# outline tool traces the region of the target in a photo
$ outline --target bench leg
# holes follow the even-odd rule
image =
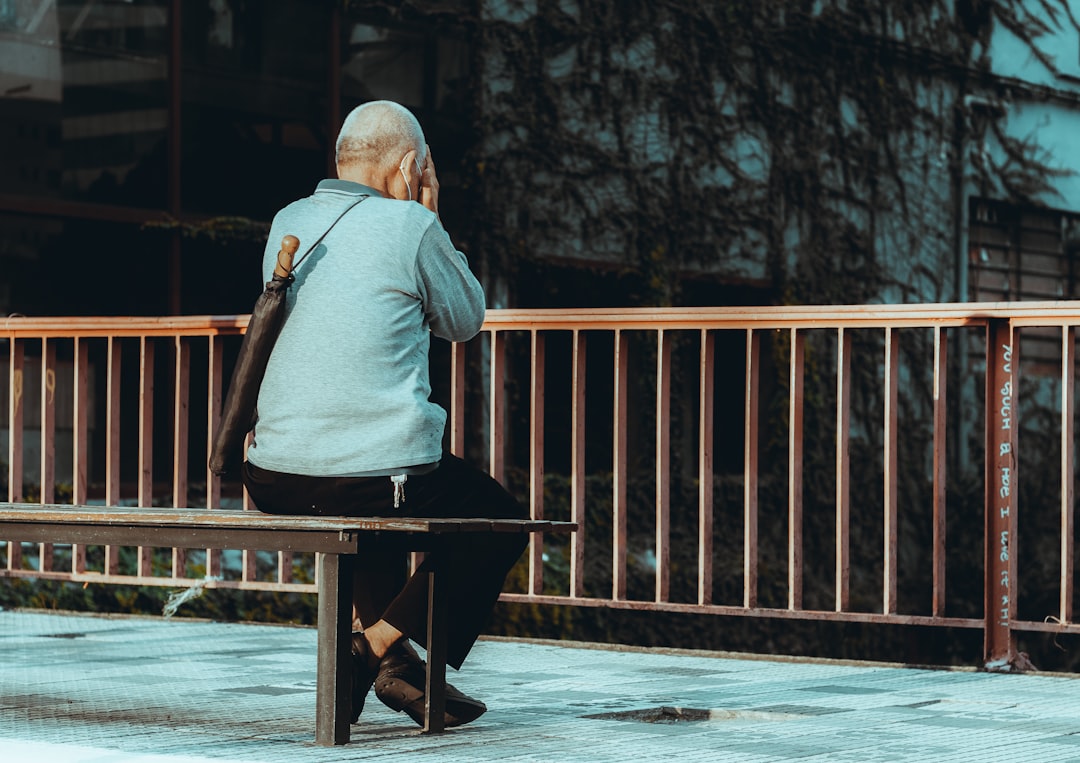
[[[442,559],[437,556],[428,572],[428,592],[427,673],[425,691],[425,716],[424,733],[436,733],[444,731],[445,726],[446,665],[447,651],[447,612],[446,593],[443,589],[444,583],[440,570]]]
[[[351,658],[353,555],[319,553],[318,558],[318,635],[316,717],[316,744],[326,746],[348,744],[350,737],[352,659]]]

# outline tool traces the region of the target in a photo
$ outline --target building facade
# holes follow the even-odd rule
[[[324,1],[150,0],[87,2],[64,0],[3,0],[0,4],[0,266],[0,314],[145,314],[246,312],[259,291],[258,266],[266,226],[278,207],[310,192],[332,170],[333,142],[343,114],[363,101],[379,98],[397,99],[415,111],[427,126],[451,188],[469,124],[460,89],[469,61],[463,40],[394,20],[390,14],[346,10],[344,3]]]
[[[1,0],[0,19],[0,314],[143,314],[244,312],[258,290],[256,261],[272,213],[332,172],[332,143],[344,112],[367,99],[390,98],[412,107],[428,129],[444,186],[447,225],[483,272],[496,305],[585,302],[611,285],[610,301],[779,302],[809,251],[835,246],[837,236],[863,237],[855,248],[895,272],[894,284],[862,300],[916,301],[1072,298],[1077,292],[1074,259],[1080,243],[1080,47],[1075,0],[1008,2],[1038,18],[1048,5],[1061,11],[1031,43],[989,16],[990,35],[968,55],[989,63],[987,76],[960,88],[956,71],[945,68],[923,79],[912,97],[931,113],[960,108],[963,124],[946,135],[913,121],[897,161],[921,198],[907,192],[904,211],[895,216],[896,198],[860,180],[842,210],[853,230],[816,239],[812,220],[800,220],[791,186],[807,182],[782,164],[778,140],[795,155],[817,151],[793,134],[770,135],[766,119],[744,119],[732,69],[702,67],[701,76],[732,78],[708,83],[710,103],[696,123],[677,118],[678,108],[702,106],[670,95],[691,87],[662,49],[663,35],[715,23],[719,40],[698,57],[754,65],[761,51],[740,49],[747,38],[723,35],[725,19],[709,3],[650,19],[632,19],[633,3],[596,5],[627,16],[615,27],[579,3],[442,0],[419,10],[394,2],[194,0]],[[813,34],[834,31],[825,4],[802,22],[790,14],[731,17],[758,35],[794,33],[810,38],[802,54],[838,67],[844,58]],[[875,65],[919,70],[938,60],[895,50],[903,35],[883,32],[888,44],[853,37],[847,45]],[[1021,202],[1007,182],[1017,158],[999,135],[1016,140],[1055,173]],[[856,141],[874,117],[854,94],[841,93],[839,143]],[[818,107],[800,101],[797,58],[770,106],[769,116]],[[851,180],[819,158],[808,168],[827,195]],[[922,235],[897,235],[915,217],[939,233],[939,244]],[[598,280],[583,290],[569,288],[567,275],[584,270]],[[538,289],[529,277],[539,267],[550,267],[554,280]],[[676,295],[646,288],[657,279],[681,283]],[[717,202],[701,209],[688,203],[698,188]],[[644,270],[637,284],[620,290],[617,276]],[[939,277],[923,283],[912,261]],[[814,301],[846,301],[840,293],[810,296]]]

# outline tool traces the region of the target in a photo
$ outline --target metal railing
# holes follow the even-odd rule
[[[583,528],[562,546],[536,537],[527,554],[527,583],[502,597],[507,601],[726,615],[983,629],[987,665],[1005,667],[1015,660],[1017,631],[1080,632],[1074,621],[1075,333],[1080,306],[1066,302],[936,305],[669,309],[492,310],[478,339],[436,350],[434,385],[450,412],[447,439],[452,452],[486,457],[490,473],[519,492],[536,518],[570,518]],[[55,503],[58,463],[71,486],[59,501],[251,507],[237,484],[223,483],[202,466],[221,406],[224,371],[234,357],[247,316],[166,318],[10,318],[0,328],[0,356],[6,363],[7,499]],[[189,585],[213,577],[212,587],[314,592],[314,582],[296,577],[303,559],[243,552],[137,549],[122,564],[120,550],[1,544],[2,575],[145,585]],[[1031,395],[1050,400],[1060,452],[1054,511],[1058,548],[1055,610],[1019,617],[1019,523],[1020,335],[1041,360]],[[964,490],[978,492],[977,514],[950,511]],[[982,602],[972,602],[972,577],[981,577]],[[975,463],[976,484],[959,485]],[[482,423],[487,435],[467,441]],[[962,529],[947,543],[946,527]]]

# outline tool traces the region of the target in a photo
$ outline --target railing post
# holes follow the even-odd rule
[[[1017,480],[1017,429],[1016,376],[1018,360],[1015,331],[1009,319],[991,319],[988,325],[986,350],[985,519],[984,651],[985,667],[989,670],[1010,671],[1017,656],[1010,625],[1016,612],[1014,592],[1019,589],[1016,576]]]

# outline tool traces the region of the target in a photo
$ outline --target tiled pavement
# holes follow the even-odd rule
[[[442,761],[821,761],[1016,761],[1080,763],[1080,679],[1057,675],[1006,675],[874,665],[763,659],[701,652],[594,648],[587,645],[490,640],[480,642],[454,684],[488,702],[489,712],[473,724],[439,736],[421,736],[405,715],[390,712],[371,695],[360,725],[353,726],[353,743],[336,749],[313,746],[316,633],[313,629],[152,618],[113,618],[7,610],[0,613],[0,760],[4,763],[188,763],[195,761],[286,763],[365,760]],[[671,708],[685,709],[680,720]]]

